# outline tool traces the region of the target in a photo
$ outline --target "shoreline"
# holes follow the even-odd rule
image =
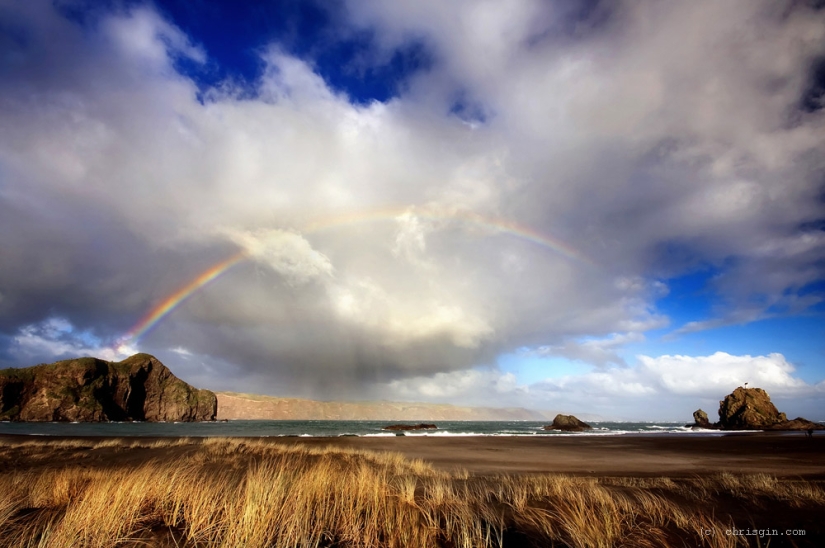
[[[661,477],[684,478],[729,472],[737,474],[769,474],[777,477],[825,479],[825,436],[809,438],[774,432],[750,432],[711,436],[693,436],[658,434],[627,434],[611,436],[454,436],[319,437],[234,437],[229,439],[284,446],[401,453],[407,459],[420,459],[438,469],[450,471],[465,470],[473,475],[554,473],[584,476],[620,477]],[[171,455],[138,447],[126,452],[95,450],[95,457],[102,462],[118,462],[128,457],[129,461],[178,455],[188,446],[195,448],[207,440],[220,438],[173,437],[47,436],[20,434],[1,434],[0,447],[8,449],[25,444],[47,445],[69,440],[94,444],[109,440],[123,440],[124,444],[146,445],[158,442],[181,442]]]

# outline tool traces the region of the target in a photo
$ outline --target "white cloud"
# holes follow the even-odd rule
[[[812,396],[818,391],[817,385],[811,385],[792,375],[795,369],[781,354],[776,353],[765,356],[735,356],[721,351],[708,356],[663,355],[658,357],[637,356],[639,364],[624,368],[617,367],[577,376],[549,379],[540,383],[543,389],[553,392],[568,390],[582,395],[609,394],[622,397],[633,397],[637,395],[676,396],[692,396],[704,398],[720,398],[746,383],[780,396]]]
[[[781,354],[775,353],[764,356],[736,356],[723,352],[717,352],[709,356],[694,357],[678,355],[674,356],[667,355],[654,358],[646,356],[639,356],[639,372],[652,384],[658,385],[662,390],[675,394],[693,394],[706,396],[715,393],[729,393],[734,388],[748,383],[752,386],[759,387],[776,394],[792,394],[801,395],[814,389],[803,381],[792,376],[795,369]]]
[[[731,355],[722,351],[706,356],[638,356],[638,363],[626,368],[616,367],[580,375],[542,381],[529,387],[534,399],[547,401],[590,402],[595,412],[627,418],[689,418],[689,413],[701,405],[712,412],[717,402],[736,388],[745,384],[765,389],[783,410],[794,416],[811,412],[825,394],[825,381],[815,384],[810,384],[793,375],[795,368],[780,354],[775,353],[765,356]]]
[[[491,369],[474,369],[394,381],[380,390],[389,397],[413,400],[449,401],[475,405],[520,406],[529,408],[594,414],[613,419],[676,420],[688,421],[693,410],[701,406],[713,414],[717,402],[744,383],[766,390],[780,408],[793,416],[813,413],[825,392],[825,381],[812,385],[793,375],[795,369],[780,353],[761,356],[739,356],[717,352],[707,356],[638,356],[638,363],[625,367],[614,367],[526,384],[518,383],[516,375]]]
[[[416,401],[440,401],[463,402],[475,405],[501,407],[513,404],[514,396],[525,393],[527,387],[519,386],[513,374],[489,370],[471,369],[446,373],[438,373],[430,377],[418,377],[390,382],[382,391],[394,398]]]
[[[76,332],[71,323],[64,318],[52,317],[41,322],[21,327],[16,335],[12,337],[11,352],[16,358],[23,362],[31,365],[63,359],[90,356],[112,361],[117,361],[138,352],[136,347],[123,344],[113,348],[102,345],[100,340],[87,332]]]
[[[156,66],[163,67],[167,65],[170,55],[181,55],[199,63],[205,63],[207,59],[203,49],[191,43],[189,37],[183,32],[163,19],[153,10],[146,8],[136,8],[131,11],[127,17],[121,17],[109,18],[105,20],[104,31],[112,42],[119,46],[126,55],[150,61]]]
[[[493,333],[493,328],[480,316],[467,311],[457,302],[446,295],[424,299],[418,294],[407,295],[391,293],[369,278],[353,280],[332,290],[332,298],[339,315],[345,320],[367,328],[372,332],[384,334],[378,339],[390,345],[404,346],[411,341],[446,336],[458,347],[474,348]]]
[[[174,347],[176,348],[171,348],[170,351],[175,353],[185,358],[191,357],[194,354],[185,348],[181,347]]]
[[[542,356],[560,356],[575,360],[579,360],[591,365],[603,367],[609,364],[620,365],[627,365],[624,359],[617,353],[625,344],[645,341],[644,335],[639,332],[630,332],[628,333],[614,333],[605,338],[576,341],[567,341],[559,345],[541,346],[526,353]]]
[[[305,283],[311,280],[320,279],[328,279],[333,275],[334,269],[328,257],[313,248],[309,242],[299,234],[276,229],[249,231],[244,231],[228,229],[226,232],[229,238],[245,250],[246,254],[254,260],[267,265],[283,276],[291,283]]]

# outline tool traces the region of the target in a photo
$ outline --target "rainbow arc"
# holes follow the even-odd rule
[[[435,221],[458,222],[481,227],[488,231],[510,235],[550,250],[567,258],[593,266],[593,262],[565,243],[528,227],[508,220],[484,216],[471,212],[442,212],[395,207],[363,211],[327,217],[313,221],[303,226],[299,232],[303,234],[311,234],[330,229],[359,223],[396,220],[403,215],[410,215],[420,218]],[[117,345],[138,340],[181,305],[195,293],[250,256],[246,251],[241,251],[211,266],[161,301],[136,323],[120,340]]]

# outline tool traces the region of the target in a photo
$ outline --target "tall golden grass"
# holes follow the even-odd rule
[[[817,482],[781,480],[765,475],[738,476],[730,474],[682,480],[663,478],[592,478],[557,475],[471,476],[465,472],[437,471],[427,464],[391,453],[375,453],[335,448],[317,449],[238,439],[180,440],[147,442],[118,440],[21,443],[7,449],[43,465],[32,467],[10,467],[0,472],[0,545],[12,547],[74,547],[151,546],[208,547],[445,547],[466,548],[531,545],[536,546],[602,547],[705,546],[713,548],[747,546],[746,539],[724,534],[734,523],[715,514],[706,501],[722,496],[754,501],[768,499],[794,505],[825,505],[825,489]],[[137,447],[157,449],[159,458],[132,465],[115,460],[106,465],[83,466],[83,459],[53,463],[54,455],[71,449],[128,451]],[[192,446],[176,453],[174,447]]]

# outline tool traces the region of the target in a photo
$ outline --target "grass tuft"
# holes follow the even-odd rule
[[[734,524],[729,516],[714,514],[714,496],[758,506],[766,501],[825,509],[825,490],[815,481],[781,481],[764,474],[745,476],[727,474],[691,479],[645,478],[586,478],[558,475],[480,476],[436,470],[423,461],[406,459],[400,454],[276,444],[265,440],[234,439],[178,440],[76,440],[24,442],[3,449],[44,464],[35,468],[0,470],[0,545],[12,547],[99,547],[152,545],[190,547],[373,547],[377,548],[438,547],[470,548],[527,545],[587,548],[677,546],[705,546],[711,548],[748,546],[744,538],[723,534]],[[72,459],[53,465],[47,457],[61,451],[128,451],[137,449],[157,451],[159,458],[134,464],[114,463],[85,467]]]

